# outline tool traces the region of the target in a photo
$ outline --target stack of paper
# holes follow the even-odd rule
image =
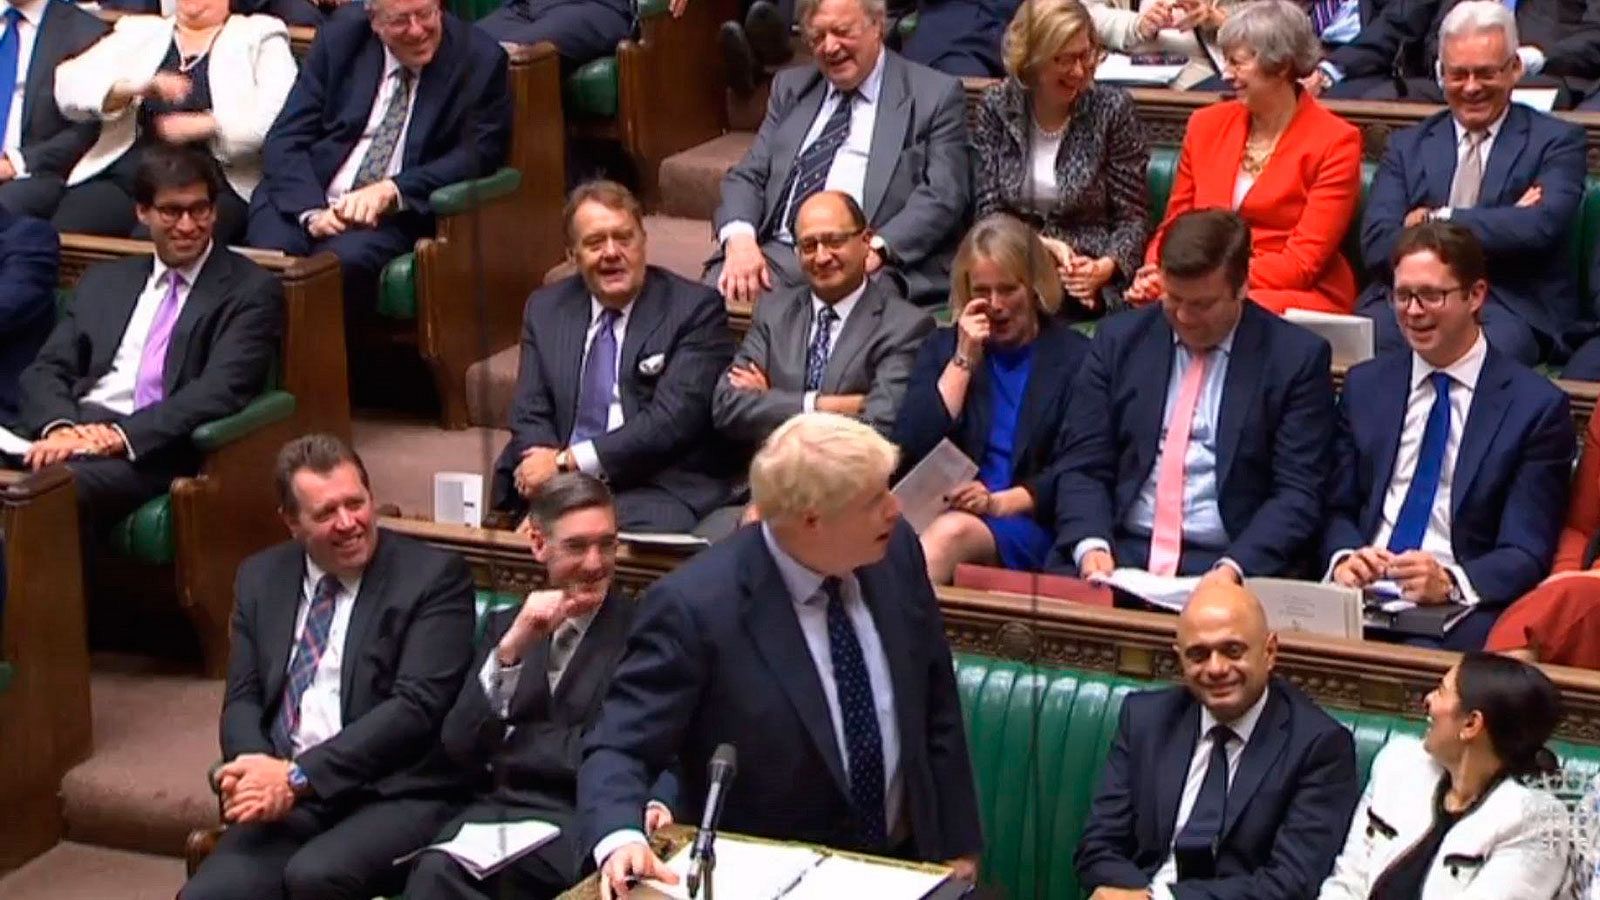
[[[644,532],[618,531],[618,539],[627,544],[667,548],[680,548],[696,550],[709,546],[709,541],[702,537],[694,534],[669,532]]]
[[[447,841],[435,844],[396,860],[397,865],[427,850],[437,850],[449,854],[477,879],[483,879],[524,855],[544,845],[560,834],[559,826],[532,819],[497,823],[464,823],[454,837]]]
[[[861,861],[838,856],[829,856],[808,872],[798,885],[783,895],[783,900],[840,900],[847,897],[861,897],[876,900],[912,900],[924,897],[947,880],[947,876],[913,869]]]
[[[1244,584],[1260,601],[1266,613],[1269,627],[1277,631],[1297,631],[1356,639],[1362,638],[1363,614],[1363,595],[1361,590],[1331,583],[1312,582],[1278,578],[1248,578]]]
[[[947,496],[958,487],[973,480],[979,467],[948,439],[943,439],[907,473],[905,477],[892,489],[901,507],[903,519],[920,535],[937,517],[948,509]]]
[[[1089,581],[1105,584],[1139,598],[1156,607],[1180,613],[1201,579],[1197,576],[1185,577],[1172,577],[1156,575],[1142,569],[1130,568],[1118,568],[1108,575],[1090,577]]]
[[[1157,86],[1164,86],[1170,83],[1182,69],[1184,65],[1147,65],[1134,63],[1129,55],[1110,52],[1096,70],[1095,77],[1096,81]]]
[[[1374,355],[1374,322],[1363,316],[1345,315],[1298,309],[1285,310],[1283,318],[1317,334],[1330,343],[1332,362],[1335,366],[1349,367],[1365,361]]]
[[[844,898],[870,897],[874,900],[920,900],[949,880],[946,873],[931,873],[896,865],[847,858],[797,845],[773,844],[720,837],[715,845],[714,895],[739,900],[840,900]],[[653,880],[643,882],[629,893],[635,900],[691,900],[686,883],[691,848],[685,847],[666,864],[680,878],[677,884],[669,885]]]

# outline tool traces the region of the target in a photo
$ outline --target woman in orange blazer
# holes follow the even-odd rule
[[[1220,102],[1196,111],[1189,120],[1163,222],[1147,248],[1145,263],[1125,297],[1132,303],[1152,302],[1163,294],[1155,263],[1166,229],[1177,216],[1197,207],[1234,209],[1251,227],[1252,254],[1248,284],[1250,299],[1280,314],[1289,307],[1351,314],[1358,293],[1355,278],[1340,249],[1359,202],[1361,141],[1358,129],[1326,109],[1299,86],[1299,80],[1314,71],[1321,49],[1304,9],[1289,0],[1260,0],[1234,7],[1217,36],[1227,62],[1226,73],[1239,99]]]

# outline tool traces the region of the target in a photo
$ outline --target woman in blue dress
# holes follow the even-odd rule
[[[959,563],[999,564],[1011,569],[1038,570],[1053,541],[1054,503],[1053,478],[1045,477],[1055,454],[1072,381],[1088,349],[1088,340],[1055,315],[1062,305],[1062,289],[1053,257],[1029,227],[1008,215],[993,215],[980,220],[965,237],[953,264],[951,306],[956,325],[935,331],[921,347],[894,430],[908,469],[946,437],[979,466],[977,479],[954,490],[947,498],[948,508],[920,534],[930,577],[937,584],[949,584]]]

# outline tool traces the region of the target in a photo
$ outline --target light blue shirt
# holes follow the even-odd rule
[[[900,816],[904,792],[900,761],[900,738],[895,712],[895,699],[886,656],[874,621],[862,598],[859,582],[854,575],[842,576],[841,599],[858,638],[870,681],[881,738],[885,771],[885,820],[892,844],[908,835]],[[786,586],[823,690],[832,721],[840,760],[848,774],[849,762],[842,716],[834,674],[826,619],[827,599],[822,587],[825,576],[810,569],[783,550],[767,525],[762,523],[762,536]]]
[[[1182,536],[1184,544],[1215,550],[1223,549],[1230,542],[1219,509],[1217,475],[1217,426],[1234,333],[1230,332],[1224,340],[1211,350],[1211,361],[1207,369],[1191,424],[1190,439],[1186,453]],[[1164,423],[1155,462],[1123,524],[1130,533],[1148,537],[1152,532],[1161,453],[1165,446],[1167,427]],[[1166,393],[1163,420],[1170,421],[1185,373],[1194,361],[1192,352],[1174,336],[1174,357]]]
[[[1354,40],[1361,30],[1359,0],[1343,0],[1334,19],[1320,35],[1320,40],[1325,44],[1344,45]]]

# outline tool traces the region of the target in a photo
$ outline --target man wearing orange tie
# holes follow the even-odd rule
[[[1235,213],[1214,209],[1185,213],[1172,223],[1158,258],[1165,290],[1158,304],[1103,321],[1067,405],[1067,435],[1057,465],[1056,541],[1046,567],[1086,577],[1125,567],[1145,568],[1159,575],[1198,575],[1238,581],[1247,576],[1282,574],[1294,562],[1320,527],[1323,486],[1335,418],[1328,343],[1262,308],[1246,296],[1251,231]]]

